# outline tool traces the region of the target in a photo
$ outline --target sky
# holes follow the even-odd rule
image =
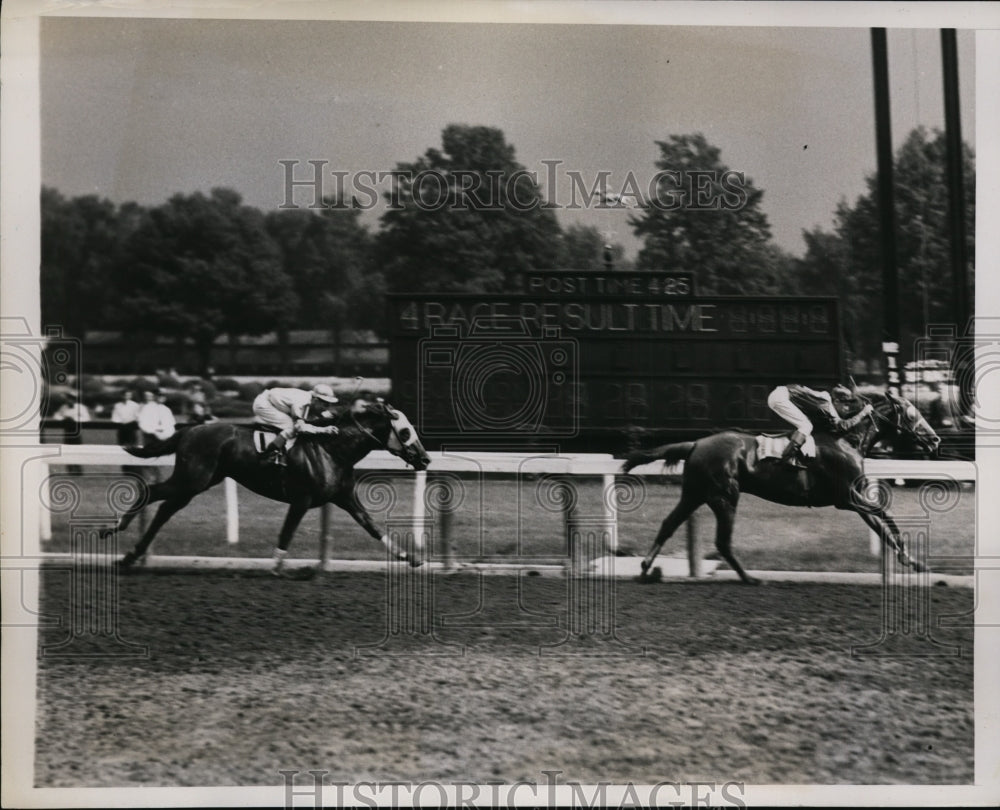
[[[802,229],[830,228],[838,201],[855,199],[875,166],[871,49],[868,28],[741,28],[664,26],[71,18],[43,18],[41,28],[42,182],[70,197],[86,193],[153,206],[173,195],[224,186],[236,189],[249,204],[269,211],[285,202],[285,169],[278,161],[297,160],[296,180],[313,176],[307,161],[320,159],[329,172],[388,171],[440,145],[441,132],[449,123],[498,126],[551,200],[570,202],[570,172],[578,172],[588,187],[605,171],[610,192],[621,190],[630,174],[645,188],[659,153],[655,142],[674,134],[701,132],[720,149],[723,162],[765,190],[763,206],[778,244],[798,256],[803,253]],[[943,128],[940,40],[937,29],[889,30],[893,140],[897,146],[915,125]],[[640,246],[628,223],[630,209],[559,210],[560,223],[593,225],[633,256]],[[963,138],[975,147],[974,33],[958,32]],[[383,206],[364,214],[373,229]],[[303,205],[312,200],[299,190],[294,200]],[[335,190],[328,175],[323,190]]]

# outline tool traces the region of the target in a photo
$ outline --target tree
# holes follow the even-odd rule
[[[535,179],[516,161],[514,148],[506,143],[502,130],[495,128],[452,124],[442,131],[442,150],[432,148],[414,162],[397,164],[394,188],[385,194],[391,207],[382,215],[379,248],[389,288],[395,291],[503,291],[517,288],[519,271],[554,267],[558,261],[560,228],[551,209],[546,208]]]
[[[41,195],[41,260],[40,277],[42,320],[45,325],[61,326],[66,334],[82,338],[86,330],[97,328],[107,322],[108,302],[112,300],[111,273],[124,233],[133,221],[134,203],[119,210],[111,201],[91,195],[67,199],[54,189],[43,187]]]
[[[789,283],[784,273],[788,260],[771,242],[770,226],[762,208],[763,191],[754,186],[752,180],[732,171],[722,162],[720,149],[708,143],[702,134],[672,135],[665,141],[656,141],[661,153],[656,163],[656,195],[642,204],[642,214],[629,218],[635,234],[645,240],[637,260],[638,268],[692,272],[699,292],[714,294],[759,294],[784,291]]]
[[[572,224],[565,229],[562,238],[562,250],[558,262],[559,266],[569,269],[584,270],[603,270],[605,266],[605,252],[608,241],[595,226]],[[618,271],[631,269],[631,262],[624,258],[624,248],[619,244],[610,242],[611,258],[614,269]]]
[[[304,328],[331,328],[329,298],[337,298],[347,303],[338,320],[343,325],[355,326],[350,301],[366,276],[376,272],[372,255],[373,239],[360,220],[361,210],[344,205],[341,200],[325,199],[323,209],[292,209],[269,212],[265,218],[268,232],[280,248],[284,271],[292,281],[298,300],[295,323]]]
[[[255,209],[242,205],[240,196],[232,190],[214,188],[210,194],[174,195],[167,203],[149,210],[127,240],[115,269],[115,288],[119,295],[119,324],[126,330],[173,336],[178,340],[191,339],[197,348],[202,373],[208,369],[212,345],[221,334],[259,335],[290,324],[296,303],[291,281],[282,269],[279,249],[266,230],[263,215]]]
[[[953,322],[953,302],[947,198],[945,136],[939,130],[930,135],[922,126],[912,131],[894,157],[897,257],[902,348],[906,351],[917,337],[926,334],[926,325]],[[833,233],[816,230],[804,233],[808,250],[799,267],[799,283],[803,291],[819,290],[828,291],[834,286],[841,299],[846,335],[857,356],[864,358],[879,357],[882,325],[882,269],[880,221],[877,203],[877,174],[866,176],[867,191],[850,206],[844,200],[837,205]],[[974,266],[975,180],[974,154],[967,146],[963,146],[967,251],[971,271]]]

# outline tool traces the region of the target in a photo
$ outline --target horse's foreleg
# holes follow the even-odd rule
[[[423,563],[415,555],[411,555],[405,550],[399,549],[386,533],[378,529],[370,515],[358,501],[355,493],[353,489],[338,495],[332,499],[333,503],[343,509],[372,537],[380,542],[399,560],[409,562],[411,566],[416,567]]]
[[[291,502],[279,534],[278,543],[274,551],[274,564],[273,573],[280,574],[284,566],[284,561],[293,536],[309,507],[309,499],[302,499]]]
[[[730,498],[720,497],[707,501],[715,516],[717,524],[715,543],[718,552],[738,575],[745,584],[756,585],[761,584],[759,579],[749,576],[735,557],[732,551],[732,534],[735,521],[736,505]]]
[[[876,534],[880,536],[883,543],[894,551],[900,564],[907,566],[918,572],[926,571],[926,566],[910,557],[906,549],[897,525],[890,514],[875,507],[861,508],[855,505],[854,510]]]
[[[658,555],[666,541],[670,538],[680,525],[703,503],[695,498],[682,494],[681,499],[664,520],[649,552],[641,563],[643,574],[647,572]]]
[[[149,527],[132,551],[128,552],[119,562],[119,568],[127,569],[144,555],[159,529],[178,511],[189,503],[194,495],[183,495],[169,498],[160,506]]]

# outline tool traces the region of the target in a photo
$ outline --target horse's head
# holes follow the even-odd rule
[[[888,420],[897,435],[910,438],[931,454],[935,454],[941,442],[940,438],[915,406],[905,398],[887,392],[884,401],[885,405],[880,407],[876,404],[876,412],[883,418]]]
[[[426,469],[430,463],[430,459],[421,442],[415,428],[404,413],[382,402],[367,403],[357,415],[366,415],[375,418],[372,429],[386,450],[403,460],[418,471]]]

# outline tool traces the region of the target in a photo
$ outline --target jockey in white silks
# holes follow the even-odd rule
[[[825,429],[836,434],[845,432],[853,428],[872,412],[872,406],[868,404],[858,413],[847,419],[842,419],[833,401],[854,400],[851,390],[841,385],[835,386],[832,392],[820,391],[796,384],[776,387],[769,395],[767,403],[771,409],[796,429],[790,438],[789,444],[781,458],[782,462],[793,459],[813,432],[814,426],[806,411],[821,419]]]
[[[264,458],[282,467],[287,464],[285,456],[287,450],[293,446],[296,436],[300,434],[335,434],[340,431],[335,426],[319,427],[307,423],[308,418],[324,415],[325,405],[337,404],[338,400],[330,386],[325,384],[317,384],[310,392],[295,388],[274,388],[266,390],[256,397],[253,403],[253,412],[258,422],[276,428],[281,431],[266,453]]]

